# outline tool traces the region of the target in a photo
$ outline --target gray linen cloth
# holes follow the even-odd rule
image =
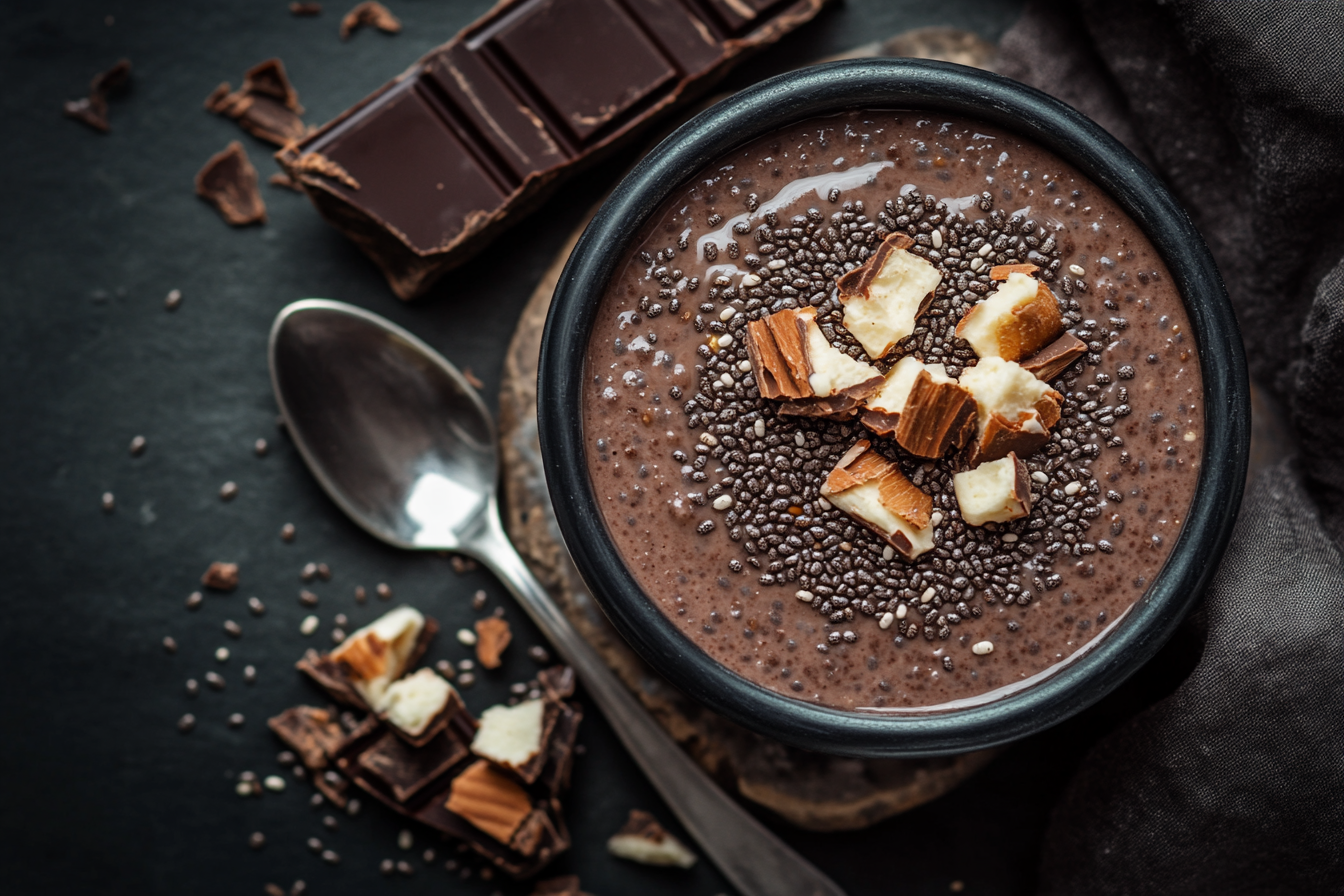
[[[1297,455],[1261,473],[1248,491],[1231,545],[1197,616],[1206,633],[1195,669],[1172,693],[1096,743],[1055,809],[1040,860],[1041,894],[1344,894],[1344,516],[1344,5],[1336,2],[1154,2],[1150,0],[1085,0],[1080,3],[1032,2],[1002,42],[1000,70],[1071,103],[1112,132],[1161,175],[1200,227],[1223,274],[1241,325],[1253,378],[1288,409]]]

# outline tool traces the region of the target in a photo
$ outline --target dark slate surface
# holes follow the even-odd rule
[[[505,698],[508,683],[534,674],[523,648],[541,639],[486,572],[455,574],[447,557],[402,554],[367,537],[326,500],[276,426],[264,349],[275,311],[296,298],[324,295],[368,307],[408,327],[483,379],[492,406],[506,341],[532,287],[562,242],[630,154],[564,188],[538,215],[413,306],[396,301],[372,266],[295,194],[263,185],[271,220],[265,226],[233,230],[192,193],[192,176],[209,155],[240,138],[264,178],[275,169],[267,147],[200,107],[209,90],[273,54],[283,57],[313,123],[332,117],[484,11],[489,2],[395,2],[406,29],[396,38],[365,30],[345,44],[335,37],[341,6],[311,20],[291,17],[283,0],[204,4],[78,3],[7,10],[2,36],[5,210],[0,230],[1,392],[4,602],[0,646],[10,678],[0,692],[6,772],[0,795],[0,873],[5,893],[261,893],[264,882],[308,881],[310,892],[528,893],[526,885],[458,878],[442,868],[452,850],[419,830],[412,854],[396,849],[401,820],[375,805],[327,832],[304,784],[254,800],[233,795],[238,771],[278,772],[265,718],[291,704],[322,699],[290,667],[306,646],[325,644],[336,612],[362,625],[389,605],[353,601],[354,586],[390,582],[396,596],[440,618],[447,633],[474,620],[468,597],[479,588],[507,607],[518,639],[503,668],[464,693],[476,712]],[[1170,680],[1159,662],[1139,681],[1079,719],[1009,750],[975,779],[936,802],[860,833],[825,835],[780,831],[853,893],[947,893],[955,880],[973,894],[1030,892],[1048,808],[1090,741]],[[597,714],[589,712],[568,812],[577,846],[551,870],[579,874],[592,893],[715,894],[728,888],[710,867],[684,872],[645,868],[608,857],[602,843],[634,806],[673,822]],[[739,70],[728,83],[739,86],[797,63],[922,25],[954,24],[996,39],[1017,12],[1016,0],[959,0],[940,4],[852,0]],[[100,135],[59,115],[62,101],[83,95],[90,76],[125,56],[134,62],[133,87],[111,103],[112,134]],[[182,607],[205,567],[217,558],[242,563],[242,586],[191,614]],[[317,584],[323,628],[311,640],[300,636],[299,571],[310,559],[331,564],[333,580]],[[227,690],[187,698],[183,682],[214,668],[226,677]],[[376,866],[385,856],[414,862],[415,878],[383,882]],[[339,867],[324,866],[303,844],[313,835],[341,854]],[[448,634],[436,642],[429,659],[467,655]],[[195,732],[179,735],[174,723],[188,710],[200,719]],[[178,312],[164,311],[163,296],[176,287],[186,296]],[[126,446],[137,433],[149,439],[145,455],[132,459]],[[235,643],[221,630],[226,618],[240,622],[245,634]],[[230,504],[216,496],[228,479],[242,490]],[[254,619],[244,605],[253,594],[270,610]],[[285,521],[299,528],[293,545],[277,537]],[[246,845],[253,830],[269,838],[260,853]],[[115,513],[99,509],[103,491],[116,494]],[[264,459],[251,452],[259,436],[273,447]],[[260,670],[253,687],[241,680],[248,662]],[[241,730],[224,725],[234,711],[247,715]],[[234,653],[222,666],[211,655],[223,644]],[[170,657],[160,644],[167,634],[181,645]],[[419,854],[432,844],[439,857],[428,866]]]

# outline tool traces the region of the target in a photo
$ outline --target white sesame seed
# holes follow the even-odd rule
[[[402,830],[399,834],[397,840],[398,847],[404,850],[408,850],[412,848],[413,844],[413,836],[410,830]]]
[[[1195,431],[1189,431],[1184,434],[1183,440],[1187,442],[1191,442],[1195,441],[1197,437]]]
[[[753,429],[757,438],[762,438],[765,436],[766,428],[765,423],[763,418],[758,418],[754,423]]]
[[[724,494],[714,499],[712,506],[716,510],[721,511],[725,511],[731,508],[734,503],[734,498],[729,494]]]
[[[742,288],[750,288],[759,286],[762,281],[760,277],[753,273],[745,274],[739,283]]]
[[[728,306],[721,310],[719,317],[721,321],[727,321],[731,319],[737,311],[733,306]]]
[[[218,647],[214,654],[216,661],[222,663],[227,662],[230,655],[228,648],[224,647]]]
[[[314,633],[319,626],[320,622],[319,618],[315,615],[309,615],[302,620],[300,627],[301,635],[308,636]]]
[[[1031,478],[1036,482],[1042,484],[1048,483],[1049,479],[1048,475],[1041,471],[1036,471],[1031,474]]]
[[[725,333],[718,336],[718,344],[720,348],[725,348],[729,347],[734,343],[734,339],[731,334]]]
[[[935,589],[930,585],[923,593],[920,599],[921,603],[929,603],[936,594]]]
[[[1082,490],[1082,483],[1075,481],[1067,484],[1064,489],[1064,493],[1071,496],[1076,494]]]
[[[286,782],[284,778],[278,775],[270,775],[265,778],[263,782],[264,786],[269,790],[275,792],[283,792],[286,786]]]
[[[1006,543],[1014,543],[1019,540],[1018,536],[1014,533],[1009,532],[1003,535],[1002,540]]]
[[[979,256],[984,257],[989,255],[993,250],[992,244],[988,242],[982,245],[978,251]]]
[[[879,621],[879,627],[883,630],[889,629],[895,620],[895,614],[888,612],[883,614]]]
[[[248,781],[239,781],[235,786],[235,791],[238,796],[243,797],[249,797],[254,794],[253,783]]]
[[[795,432],[794,441],[797,446],[802,447],[806,445],[806,439],[804,435],[801,431]]]
[[[895,555],[895,550],[890,545],[883,548],[882,556],[885,562],[893,559]]]
[[[711,448],[717,446],[719,443],[718,439],[710,433],[702,433],[699,439],[700,442]]]
[[[986,640],[978,642],[972,646],[972,651],[975,655],[984,656],[990,654],[995,647],[991,641]]]
[[[976,257],[970,261],[970,269],[973,271],[979,271],[984,265],[983,259]]]
[[[767,265],[768,269],[773,270],[779,270],[785,267],[787,263],[784,259],[772,259]]]
[[[805,590],[798,590],[795,596],[801,601],[809,602],[813,600],[814,596],[812,592]]]
[[[941,524],[943,517],[942,513],[939,511],[934,511],[930,517],[930,526],[936,527]]]
[[[901,603],[896,610],[896,618],[899,620],[904,620],[908,613],[908,605]]]
[[[720,376],[719,381],[725,387],[730,387],[735,384],[732,376],[726,372]]]
[[[833,505],[824,497],[818,497],[817,502],[822,508],[824,510],[828,510],[832,509]]]
[[[939,230],[934,230],[930,235],[931,241],[933,248],[937,249],[942,247],[943,241],[941,233]]]
[[[737,367],[740,372],[751,372],[751,364],[749,360],[743,360],[738,363]]]
[[[1069,267],[1069,271],[1075,276],[1084,276],[1086,272],[1084,268],[1077,264],[1071,264]]]
[[[462,628],[457,631],[456,636],[457,640],[464,646],[474,646],[477,642],[477,636],[475,632],[470,629]]]

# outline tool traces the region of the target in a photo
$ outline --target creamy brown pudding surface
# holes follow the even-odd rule
[[[783,694],[843,709],[929,710],[1000,697],[1033,683],[1122,621],[1167,559],[1191,499],[1202,454],[1203,414],[1198,358],[1185,311],[1162,260],[1132,221],[1102,191],[1054,155],[999,128],[925,112],[861,112],[809,121],[733,151],[672,197],[644,230],[604,296],[589,343],[582,411],[588,469],[611,537],[646,594],[693,642],[738,675]],[[792,309],[812,308],[826,342],[884,374],[905,356],[942,367],[951,382],[983,361],[954,331],[966,313],[1004,288],[995,266],[1033,264],[1084,354],[1050,380],[1060,412],[1043,446],[1021,456],[1031,511],[1013,520],[971,525],[962,518],[952,477],[976,466],[970,447],[954,448],[935,460],[914,455],[851,418],[786,415],[786,402],[763,397],[748,349],[749,323]],[[837,281],[899,232],[909,235],[908,255],[930,263],[942,277],[909,335],[873,358],[846,327]],[[846,453],[862,438],[872,443],[872,459],[927,496],[929,549],[908,561],[887,539],[822,496],[821,488]]]

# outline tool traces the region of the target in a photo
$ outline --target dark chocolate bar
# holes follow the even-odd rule
[[[538,203],[564,177],[593,162],[643,124],[704,92],[747,52],[768,44],[814,17],[827,0],[504,0],[448,43],[428,53],[409,70],[309,136],[280,150],[276,157],[324,215],[380,266],[394,292],[405,300],[421,294],[444,272],[462,263]],[[323,171],[346,172],[341,179]]]

